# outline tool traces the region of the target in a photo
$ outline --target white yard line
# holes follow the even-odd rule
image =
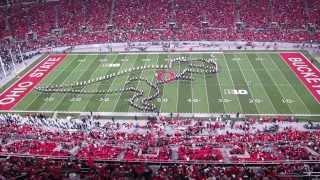
[[[122,96],[122,93],[120,93],[116,101],[115,103],[114,101],[114,105],[112,111],[113,112],[114,112],[119,101],[121,96]],[[135,66],[135,63],[138,59],[139,55],[137,55],[134,61],[134,63],[128,68],[131,68]],[[127,77],[125,81],[123,82],[125,82],[129,79],[130,75],[127,75]],[[112,82],[112,83],[113,84],[115,81]],[[112,87],[112,86],[113,85],[109,86]]]
[[[83,104],[83,109],[82,107],[81,111],[85,110],[85,109],[90,102],[90,99],[96,95],[91,95],[87,97],[89,98],[89,99],[87,103]],[[111,62],[108,61],[107,63],[114,63],[116,60],[118,56],[114,55],[114,58],[112,58]],[[101,82],[99,82],[99,85],[94,89],[97,90],[98,90]],[[109,56],[113,56],[111,55],[105,55],[102,57],[107,58]],[[107,72],[109,75],[110,70],[108,70]],[[98,70],[99,72],[104,70]],[[102,103],[102,102],[98,105],[100,106]],[[93,72],[92,76],[94,74]],[[92,78],[91,76],[90,78]]]
[[[210,112],[209,97],[207,91],[207,85],[205,77],[206,79],[205,75],[206,76],[204,72],[203,74],[204,82],[205,90],[205,94],[207,99],[206,100],[207,108],[207,112],[210,113]]]
[[[234,83],[231,72],[229,68],[229,66],[227,62],[227,60],[224,54],[223,53],[224,61],[225,62],[228,72],[229,76],[232,82],[232,86],[234,90],[235,89],[234,84]],[[236,96],[237,101],[239,105],[241,112],[239,113],[244,113],[242,106],[240,102],[240,100],[238,96]],[[223,90],[222,93],[224,92]]]
[[[142,70],[142,71],[139,77],[142,78],[143,78],[144,74],[147,69],[146,69]],[[134,108],[133,107],[129,105],[129,107],[128,111],[131,112],[131,110],[132,110],[136,109]],[[144,64],[141,66],[148,65],[149,62],[145,61],[144,60]],[[139,88],[139,87],[141,83],[141,81],[139,81],[136,87]],[[150,59],[151,62],[153,60],[148,56],[145,58],[143,59]]]
[[[109,91],[110,89],[116,80],[117,76],[116,78],[115,76],[111,83],[108,89]],[[102,103],[100,103],[97,109],[98,111],[103,104],[104,103]],[[115,59],[117,59],[119,55],[115,55]],[[117,97],[119,97],[118,100],[119,102],[119,99],[122,94],[118,94],[120,95]],[[118,71],[117,72],[121,71],[121,66]],[[113,108],[113,111],[116,105],[115,103],[115,105]],[[126,56],[123,58],[122,58],[123,60]],[[111,101],[108,102],[111,103]]]
[[[71,78],[74,74],[73,75],[75,69],[76,70],[79,66],[83,66],[83,63],[86,63],[87,59],[86,55],[84,59],[86,59],[85,62],[81,62],[73,69],[72,70],[65,80],[60,84],[62,84],[67,80],[69,80],[71,74]],[[58,101],[54,101],[57,102],[53,109],[57,109],[67,96],[71,94],[65,93],[67,94],[58,94],[59,95],[57,96],[62,95],[62,98]],[[82,75],[83,74],[79,75],[76,79],[73,80],[76,81],[83,81],[81,80],[80,79]],[[88,64],[94,63],[95,59],[95,57],[94,60],[91,61],[94,61]],[[91,67],[89,66],[85,69],[89,69]],[[77,97],[80,95],[74,95]],[[42,105],[40,109],[44,106]],[[54,97],[56,94],[53,94]]]
[[[225,99],[224,98],[223,94],[224,96],[223,91],[219,78],[219,70],[217,73],[217,80],[219,87],[221,95],[221,99]],[[224,108],[224,111],[228,110],[226,108],[225,102],[221,101],[223,102],[218,102],[218,99],[216,99],[217,102],[215,103],[222,103]],[[217,58],[216,57],[216,61],[219,67],[219,61],[223,61],[221,60],[223,59],[220,60]]]
[[[177,82],[177,92],[176,105],[176,112],[179,113],[178,111],[178,107],[179,95],[179,86],[180,88],[179,82],[180,84],[179,80],[175,82]],[[178,71],[180,74],[181,67],[180,66],[180,62],[179,65],[179,71]]]
[[[42,95],[42,93],[38,93],[34,99],[25,106],[27,108]],[[57,73],[57,77],[56,77],[50,81],[50,84],[53,83],[54,80],[62,73],[65,68],[66,68],[68,67],[64,67],[62,71],[58,74]],[[51,73],[55,73],[54,72],[59,65],[54,69],[53,68],[53,72],[52,70]],[[42,109],[40,108],[49,102],[45,102],[44,105],[43,103],[39,109]],[[69,55],[68,54],[65,58],[66,61],[68,57],[69,59]],[[68,60],[70,61],[70,65],[74,59],[73,57],[72,60]],[[47,97],[51,97],[55,95],[51,94]],[[47,77],[48,78],[50,76],[47,76]],[[44,81],[46,80],[45,78]],[[62,63],[64,63],[63,61]],[[49,75],[51,74],[47,74]],[[32,94],[32,91],[31,92]]]
[[[279,93],[280,93],[281,97],[282,98],[286,97],[284,92],[282,90],[277,84],[276,82],[278,82],[273,78],[275,77],[271,74],[270,73],[268,70],[268,67],[264,67],[266,66],[262,63],[261,62],[262,66],[266,69],[266,72],[270,78],[273,84],[275,84],[275,86],[276,86]],[[292,108],[289,104],[286,104],[291,112],[294,112]]]
[[[308,107],[301,98],[294,87],[292,85],[287,79],[284,74],[283,74],[281,70],[278,66],[274,61],[272,57],[269,55],[268,56],[269,59],[275,67],[281,72],[281,75],[283,78],[289,85],[293,90],[294,88],[293,94],[294,92],[295,96],[297,96],[300,102],[301,101],[304,105],[306,110],[310,113],[311,113]]]
[[[207,74],[203,73],[203,77],[204,79],[203,78],[204,82],[205,89],[205,93],[207,100],[206,98],[207,109],[208,111],[206,112],[210,113],[210,109],[209,98],[208,94],[207,90],[208,92],[207,86],[206,75]],[[204,58],[203,54],[201,57]],[[215,75],[217,75],[216,73]]]
[[[265,89],[262,82],[261,81],[261,80],[257,74],[252,64],[250,63],[252,62],[248,62],[248,63],[252,69],[254,76],[259,80],[260,84],[259,84],[263,90],[263,92],[264,96],[268,99],[272,107],[273,111],[273,112],[277,112],[276,108],[275,108],[271,99]],[[249,57],[246,55],[245,55],[247,60],[250,61]],[[239,66],[241,70],[241,66],[239,64]],[[258,110],[258,107],[257,108]]]
[[[157,56],[156,65],[158,65],[160,56],[158,54]],[[149,88],[148,97],[150,95],[152,88],[151,87]],[[152,81],[153,83],[155,80],[155,76],[154,74]],[[160,112],[160,107],[159,110]],[[161,98],[161,97],[160,96],[160,98]],[[156,100],[156,99],[155,98],[155,100]],[[161,106],[161,105],[160,104],[160,106]]]
[[[191,100],[190,98],[191,102],[190,101],[192,108],[192,112],[191,113],[195,112],[194,106],[193,102],[194,104],[193,100],[194,102],[193,89],[194,91],[193,87],[193,83],[194,82],[190,81],[191,91]],[[189,62],[190,60],[192,64],[192,60],[193,58],[189,55],[188,54],[189,60]],[[192,70],[190,73],[192,79]]]
[[[163,104],[167,103],[168,102],[172,100],[167,97],[164,98],[167,98],[167,102],[163,102],[162,99],[163,101],[163,95],[165,95],[167,91],[166,88],[167,87],[168,89],[168,86],[171,86],[169,85],[167,86],[163,86],[162,93],[163,93],[161,99],[160,112],[162,112],[163,107],[162,109]],[[176,104],[175,106],[176,110],[170,112],[174,113],[172,112],[178,112],[178,108],[179,92],[179,81],[176,80],[172,83],[177,83],[176,100]],[[167,56],[167,58],[165,58],[170,60],[176,58],[173,56],[171,56],[171,53],[168,53]],[[168,61],[169,60],[166,60],[166,64]],[[180,68],[180,63],[179,65],[179,70]],[[168,112],[163,112],[166,113],[170,113]]]
[[[160,103],[159,112],[163,112],[160,110],[162,110],[162,106],[163,102],[162,101],[164,93],[165,88],[163,84],[161,85],[162,87],[162,94],[160,98],[161,99]],[[168,56],[164,59],[170,59],[169,54],[166,55]],[[160,56],[158,54],[158,63],[159,61]],[[168,60],[165,60],[166,63],[168,63]]]
[[[209,113],[210,112],[209,101],[208,103],[209,100],[207,92],[207,85],[205,77],[205,73],[202,73],[203,77],[203,80],[205,89],[206,101],[205,99],[207,106],[207,112]],[[201,58],[204,58],[202,54]],[[193,81],[191,81],[191,84],[193,84]]]
[[[240,63],[238,61],[235,63],[237,63],[240,69],[240,72],[246,82],[248,82],[248,80],[247,80],[245,75],[243,74]],[[256,103],[253,103],[255,106],[258,112],[259,112],[259,108]],[[251,89],[249,85],[247,83],[246,85],[249,91],[250,88]],[[250,92],[253,94],[253,91]]]

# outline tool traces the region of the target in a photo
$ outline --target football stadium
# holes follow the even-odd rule
[[[204,179],[320,179],[320,0],[225,0],[63,0],[0,0],[0,179]]]

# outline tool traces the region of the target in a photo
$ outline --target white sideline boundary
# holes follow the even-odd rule
[[[107,55],[126,55],[145,54],[257,54],[255,53],[264,54],[270,54],[289,53],[299,53],[301,52],[297,50],[295,51],[273,51],[267,52],[269,51],[253,51],[255,52],[241,50],[235,51],[237,50],[230,50],[222,51],[224,50],[220,51],[191,51],[193,52],[185,51],[181,51],[169,52],[159,51],[143,52],[139,51],[131,52],[115,52],[117,51],[111,52],[105,52],[97,53],[99,52],[93,53],[66,53],[69,55],[102,55],[100,54]],[[56,54],[56,53],[53,52],[52,54]],[[61,54],[62,53],[57,53],[57,54]]]
[[[193,52],[179,51],[169,52],[165,52],[161,51],[163,52],[119,52],[119,54],[138,54],[136,53],[141,54],[182,54],[180,53],[187,54],[201,54],[205,53],[216,54],[221,54],[224,52],[220,51],[211,51],[213,52],[207,51],[197,51]]]
[[[120,116],[128,117],[132,117],[136,116],[140,117],[157,116],[157,113],[139,112],[92,112],[94,116],[117,116],[122,117]],[[90,112],[72,111],[38,111],[18,110],[13,110],[5,111],[1,110],[0,113],[42,113],[55,114],[55,113],[60,114],[64,114],[77,115],[75,114],[84,115],[90,115]],[[235,113],[183,113],[173,112],[173,117],[195,117],[204,118],[217,117],[223,115],[231,115],[231,117],[235,116]],[[281,116],[287,116],[289,117],[294,116],[315,117],[320,117],[320,114],[244,114],[240,113],[240,117],[251,116],[268,116],[272,117]],[[168,117],[172,114],[168,112],[163,112],[158,115]]]
[[[230,50],[230,52],[226,51],[206,51],[188,52],[184,51],[166,52],[119,52],[87,53],[66,53],[67,55],[66,57],[70,55],[97,55],[101,54],[110,55],[116,55],[121,54],[128,55],[133,54],[131,55],[140,54],[236,54],[265,53],[269,54],[272,53],[276,54],[285,53],[300,53],[304,57],[309,60],[305,55],[298,50],[286,51],[273,51],[269,52],[267,51],[263,51],[247,52],[243,50]],[[156,113],[132,112],[93,112],[93,116],[119,116],[128,117],[141,116],[145,117],[150,116],[155,116],[158,114]],[[5,111],[0,109],[0,113],[45,113],[52,114],[56,113],[60,114],[81,115],[89,115],[91,112],[71,111],[41,111],[13,110]],[[173,112],[173,117],[201,117],[205,118],[216,117],[229,114],[233,115],[236,113],[227,113],[223,112],[211,113],[185,113]],[[241,117],[246,116],[275,116],[273,117],[280,116],[288,116],[288,117],[292,116],[315,117],[320,117],[320,114],[244,114],[240,113]],[[168,112],[164,112],[159,115],[169,117],[171,113]],[[41,59],[35,66],[36,66],[48,57],[50,54]],[[24,75],[31,71],[34,67],[30,68]],[[50,53],[53,54],[62,54],[60,53]],[[316,68],[316,69],[320,70],[320,69]]]
[[[163,52],[158,51],[160,52],[111,52],[93,53],[66,53],[69,55],[98,55],[102,54],[111,55],[128,55],[145,54],[178,54],[211,54],[222,54],[225,52],[219,51],[215,51],[209,52],[211,51],[206,51],[188,52],[183,51],[167,52]],[[54,52],[53,54],[55,54]]]

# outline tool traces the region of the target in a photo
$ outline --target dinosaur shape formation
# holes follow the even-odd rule
[[[168,63],[164,65],[153,65],[141,66],[132,68],[122,71],[115,73],[109,74],[85,81],[74,82],[69,84],[56,85],[40,86],[35,88],[38,92],[47,93],[61,93],[84,94],[100,94],[107,95],[105,94],[126,93],[133,92],[132,97],[128,99],[129,104],[133,107],[141,111],[148,112],[159,112],[159,109],[155,106],[153,102],[155,99],[160,97],[160,86],[171,82],[177,80],[185,80],[192,81],[192,73],[200,73],[213,74],[217,72],[218,68],[217,64],[214,59],[203,59],[189,60],[185,57],[178,57],[168,61]],[[109,80],[125,74],[130,73],[135,71],[150,70],[154,69],[162,72],[167,71],[174,72],[174,68],[177,64],[180,70],[181,71],[173,73],[168,77],[162,76],[162,78],[152,81],[142,77],[132,77],[124,84],[123,88],[111,90],[84,90],[83,88],[96,83]],[[151,89],[151,95],[145,95],[145,92],[141,89],[129,85],[137,82],[145,82]],[[182,65],[184,68],[180,69]]]

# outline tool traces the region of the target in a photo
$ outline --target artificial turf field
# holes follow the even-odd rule
[[[236,112],[251,114],[312,114],[316,115],[320,114],[320,104],[316,102],[314,98],[289,68],[287,64],[281,60],[278,52],[239,52],[205,53],[157,54],[71,54],[67,55],[63,62],[55,69],[42,81],[40,85],[61,84],[66,84],[78,81],[84,81],[108,74],[116,73],[120,71],[135,67],[146,65],[165,64],[172,58],[184,56],[188,59],[207,58],[214,57],[220,70],[215,74],[192,74],[193,81],[185,81],[179,80],[162,85],[160,89],[160,97],[153,101],[155,105],[159,108],[161,112],[200,113],[213,113]],[[91,111],[96,112],[136,112],[137,110],[129,105],[128,100],[134,93],[125,93],[106,95],[90,94],[92,95],[76,94],[50,94],[38,92],[34,89],[16,105],[12,110],[35,111],[68,111],[87,112]],[[99,90],[118,89],[124,87],[125,82],[130,78],[135,77],[144,77],[152,81],[156,81],[155,76],[155,70],[144,70],[140,71],[133,71],[108,81],[102,81],[96,84],[87,86],[86,90]],[[143,83],[138,82],[133,85],[139,89],[143,89],[146,94],[151,94],[151,89]],[[185,67],[179,66],[174,68],[173,71],[179,71]],[[243,94],[234,92],[248,92]]]

